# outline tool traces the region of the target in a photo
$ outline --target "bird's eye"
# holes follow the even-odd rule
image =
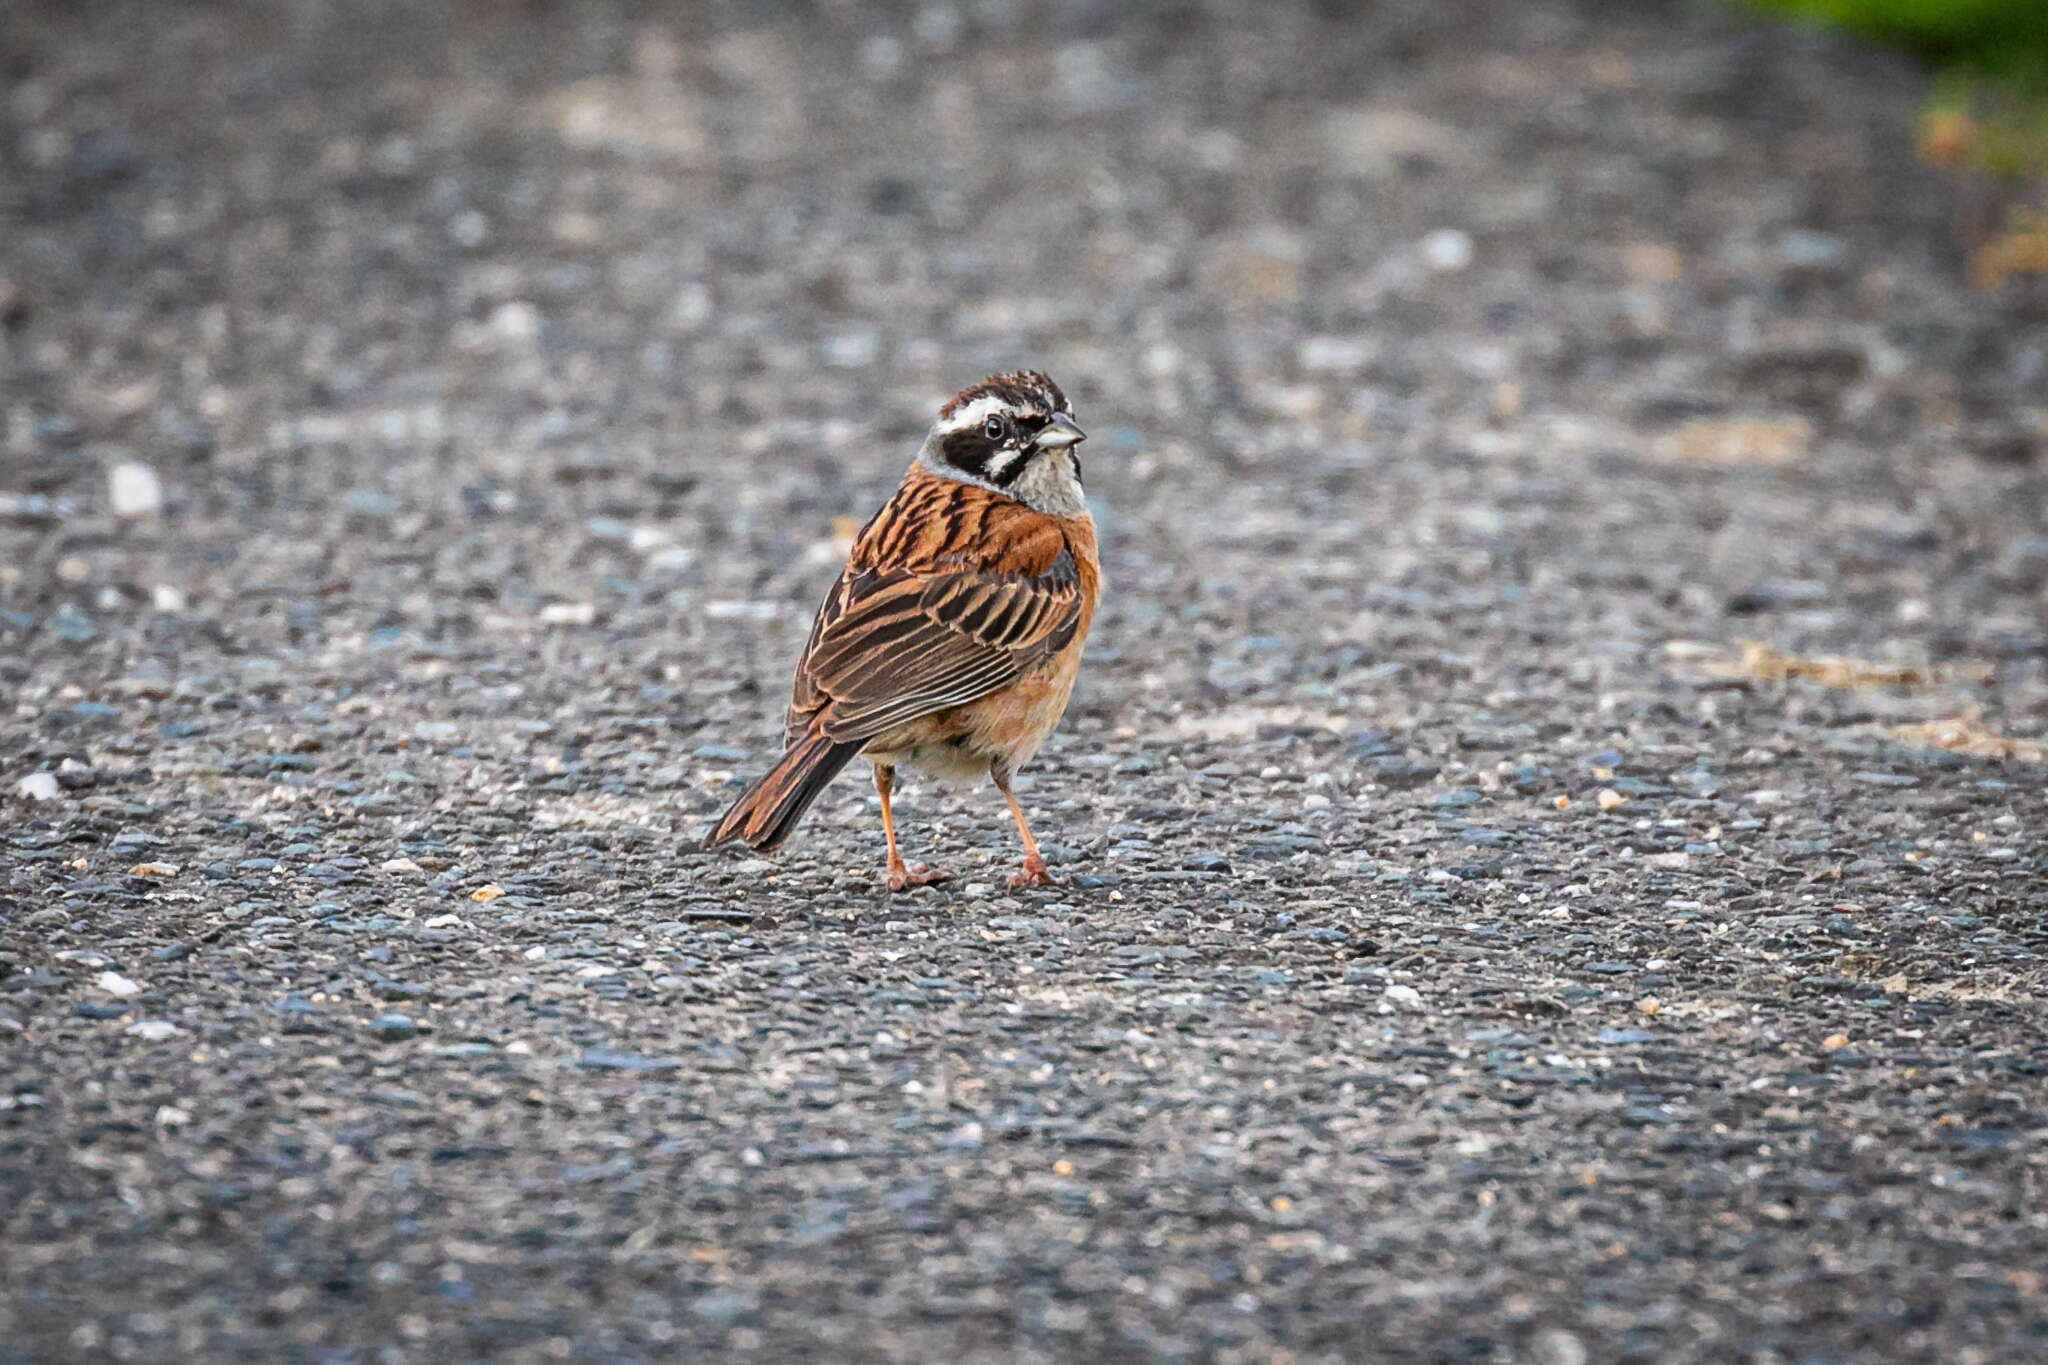
[[[1005,434],[1006,424],[1000,416],[992,415],[985,422],[983,431],[986,438],[992,441],[1001,440]]]

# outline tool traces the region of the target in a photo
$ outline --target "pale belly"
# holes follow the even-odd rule
[[[899,726],[871,741],[861,752],[879,765],[908,767],[935,777],[968,778],[987,776],[992,763],[1001,760],[1013,772],[1030,760],[1055,727],[1067,707],[1078,672],[1081,646],[1079,640],[1041,669],[988,696]]]

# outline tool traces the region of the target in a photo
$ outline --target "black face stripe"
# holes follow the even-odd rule
[[[1017,439],[990,441],[979,427],[947,434],[940,442],[940,454],[946,463],[973,477],[1003,488],[1011,486],[1022,474],[1030,461],[1030,452],[1021,447],[1035,426],[1043,426],[1044,418],[1019,417],[1016,422],[1023,436]]]
[[[1006,461],[1002,462],[985,476],[998,487],[1007,488],[1016,482],[1030,463],[1031,455],[1028,450],[1017,449],[1009,455]]]
[[[976,478],[984,478],[991,462],[1002,447],[1002,442],[989,440],[978,426],[972,429],[951,433],[944,437],[940,446],[940,452],[946,463]]]

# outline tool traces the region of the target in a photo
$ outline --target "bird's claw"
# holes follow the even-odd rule
[[[943,883],[951,880],[951,874],[943,869],[935,869],[921,863],[912,868],[899,864],[889,870],[888,886],[891,893],[900,893],[915,888]]]
[[[1052,876],[1042,858],[1027,858],[1022,869],[1008,878],[1008,885],[1014,889],[1020,889],[1061,885],[1059,881]]]

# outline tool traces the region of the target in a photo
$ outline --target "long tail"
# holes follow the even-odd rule
[[[774,850],[787,838],[814,800],[862,747],[862,741],[836,742],[814,732],[795,742],[772,768],[735,801],[705,840],[707,847],[737,839],[758,851]]]

